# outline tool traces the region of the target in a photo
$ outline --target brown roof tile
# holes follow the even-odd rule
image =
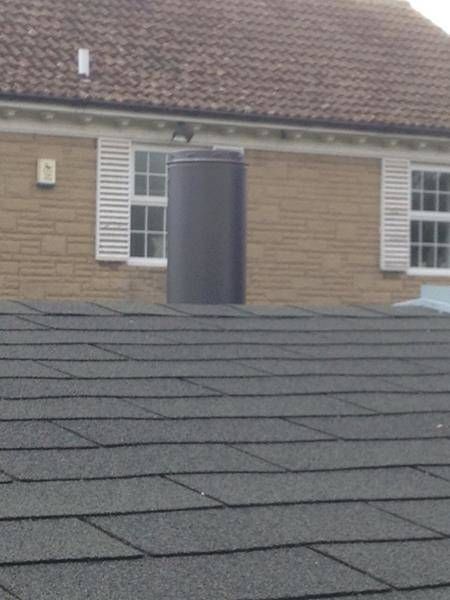
[[[249,117],[303,123],[312,122],[340,126],[450,132],[450,45],[448,36],[417,13],[403,0],[216,0],[2,0],[0,19],[0,95],[15,97],[44,98],[128,107]],[[77,75],[76,52],[82,46],[92,50],[91,79],[82,79]]]

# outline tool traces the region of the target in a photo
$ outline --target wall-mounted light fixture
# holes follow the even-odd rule
[[[183,122],[177,122],[177,123],[173,132],[172,138],[172,142],[176,142],[189,143],[194,135],[194,131],[192,126],[187,123]]]

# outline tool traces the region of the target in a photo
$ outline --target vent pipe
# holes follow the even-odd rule
[[[185,150],[170,155],[168,162],[168,212],[167,219],[168,241],[167,298],[168,303],[220,304],[245,304],[245,239],[246,235],[245,176],[245,166],[242,154],[236,151],[218,150]]]
[[[89,49],[80,48],[78,51],[78,74],[89,78],[90,72],[90,54]]]

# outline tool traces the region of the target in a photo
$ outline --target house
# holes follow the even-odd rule
[[[0,593],[1,600],[275,600],[293,598],[300,600],[448,600],[450,596],[450,367],[449,362],[450,318],[422,308],[363,307],[320,308],[138,305],[128,302],[1,302],[0,309]]]
[[[2,298],[131,299],[150,302],[165,301],[167,154],[188,144],[173,139],[180,129],[189,132],[189,146],[201,148],[222,147],[242,149],[248,166],[248,302],[317,304],[359,302],[390,302],[416,296],[422,283],[450,281],[450,48],[448,36],[401,0],[249,0],[244,3],[237,0],[95,0],[3,0],[0,45],[0,286]]]

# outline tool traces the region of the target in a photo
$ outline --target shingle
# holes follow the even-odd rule
[[[293,470],[311,470],[368,467],[425,465],[444,464],[450,463],[450,440],[417,440],[405,441],[375,441],[317,442],[311,445],[305,444],[288,444],[282,443],[258,445],[254,444],[248,444],[235,446],[254,455]]]
[[[320,550],[378,578],[397,588],[411,588],[423,586],[450,584],[450,540],[399,542],[333,545],[317,546]]]
[[[35,419],[42,420],[52,419],[93,418],[148,418],[152,416],[157,417],[157,415],[150,414],[148,409],[143,409],[135,404],[114,398],[49,398],[21,400],[0,400],[0,419],[5,420]]]
[[[149,589],[153,600],[179,600],[181,585],[183,600],[228,600],[236,598],[249,598],[263,600],[278,598],[377,590],[387,587],[367,576],[305,548],[298,548],[224,555],[170,558],[60,565],[40,565],[25,567],[5,567],[0,569],[0,580],[9,586],[25,600],[86,600],[86,589],[94,600],[121,600],[131,597],[135,600],[149,600]]]
[[[0,363],[0,378],[12,378],[14,377],[23,379],[30,378],[66,378],[67,376],[57,370],[57,367],[52,369],[51,365],[45,366],[30,360],[2,360]]]
[[[8,315],[32,314],[36,314],[37,311],[20,302],[16,302],[8,300],[2,299],[0,302],[0,314],[3,315],[10,314]]]
[[[31,380],[10,378],[2,380],[0,390],[0,399],[43,398],[58,398],[64,396],[78,397],[82,396],[91,397],[95,396],[104,397],[110,396],[115,397],[168,397],[213,395],[215,390],[207,390],[199,385],[180,379],[145,379],[89,380],[59,379]]]
[[[429,528],[448,536],[450,535],[450,500],[436,500],[426,501],[392,502],[378,503],[374,505],[422,526]]]
[[[417,359],[418,356],[426,356],[430,359],[435,358],[446,358],[450,352],[450,344],[423,344],[419,343],[412,345],[405,343],[401,343],[404,334],[397,336],[397,342],[395,343],[386,345],[382,344],[335,344],[327,345],[323,344],[311,345],[290,345],[282,348],[291,354],[295,354],[304,359],[352,359],[356,360],[365,359],[386,359],[390,358],[401,359]]]
[[[279,394],[283,395],[321,393],[385,391],[394,391],[400,389],[386,378],[371,376],[364,377],[360,376],[325,376],[289,377],[273,376],[249,378],[191,378],[192,382],[229,395],[270,395]]]
[[[0,331],[6,331],[29,330],[41,330],[45,328],[45,326],[32,322],[30,319],[34,318],[34,314],[33,316],[30,315],[28,319],[15,316],[5,315],[0,315]],[[3,334],[2,335],[2,341],[4,341]]]
[[[173,476],[174,480],[219,499],[223,502],[230,505],[270,504],[324,501],[357,500],[377,500],[446,497],[450,497],[450,482],[431,477],[408,468],[392,468],[387,469],[323,472],[291,474],[242,474]]]
[[[325,358],[314,360],[304,360],[287,357],[275,359],[241,360],[241,364],[273,374],[278,375],[347,375],[386,375],[415,374],[424,370],[426,366],[421,370],[416,364],[404,360],[388,359],[368,359],[352,360],[344,359],[326,360]]]
[[[90,419],[70,422],[70,429],[79,433],[102,444],[162,443],[167,442],[177,443],[186,442],[234,442],[253,441],[258,442],[332,439],[331,436],[289,423],[281,419],[258,419],[246,418],[244,419],[204,419],[172,420],[160,419],[145,421],[128,420],[124,419],[107,421]]]
[[[288,318],[309,317],[314,316],[314,313],[308,309],[301,308],[301,307],[277,305],[270,305],[246,305],[238,308],[244,312],[251,315],[266,318]]]
[[[168,361],[189,360],[202,360],[208,362],[213,360],[228,359],[253,358],[273,358],[294,356],[289,351],[289,347],[283,349],[275,345],[240,344],[178,345],[174,344],[168,345],[138,345],[130,344],[126,345],[112,344],[105,344],[101,346],[106,350],[118,353],[126,357],[141,360],[164,360]]]
[[[4,344],[0,346],[0,359],[33,359],[42,361],[49,360],[88,360],[92,361],[101,360],[119,360],[120,356],[112,352],[87,344],[36,344],[32,345],[18,344]]]
[[[69,331],[91,330],[100,331],[140,331],[191,330],[195,329],[206,330],[215,330],[219,328],[216,324],[216,320],[207,320],[197,321],[191,318],[156,316],[127,315],[97,316],[65,316],[39,315],[31,317],[34,323],[47,327]],[[0,329],[1,327],[1,316],[0,318]]]
[[[102,300],[94,302],[98,306],[103,307],[112,311],[121,313],[125,315],[135,315],[158,316],[177,316],[177,311],[172,310],[169,306],[165,306],[156,304],[148,304],[144,302],[125,301],[115,300],[116,301],[108,300]]]
[[[341,400],[351,402],[375,412],[384,413],[405,413],[409,412],[416,413],[439,411],[443,412],[450,410],[449,398],[447,393],[435,393],[419,392],[417,393],[402,391],[395,393],[372,393],[356,394],[350,393],[338,396]]]
[[[376,311],[364,306],[349,305],[337,306],[333,305],[327,306],[321,306],[313,305],[307,308],[312,313],[316,315],[339,317],[352,317],[357,318],[361,317],[378,318],[384,316]]]
[[[343,344],[359,344],[370,345],[377,344],[386,345],[402,343],[402,344],[419,345],[437,343],[443,343],[447,344],[449,341],[449,331],[444,329],[440,330],[421,330],[406,330],[404,324],[402,329],[397,331],[346,331],[324,332],[316,332],[314,337],[311,341],[312,343],[319,342],[327,345],[332,344],[338,345]],[[287,343],[295,343],[294,337],[292,337],[290,342],[286,340]],[[414,320],[410,326],[414,328]],[[299,338],[297,343],[303,343]]]
[[[236,361],[229,360],[225,361],[131,361],[46,361],[47,365],[75,377],[84,378],[120,378],[187,377],[218,376],[222,377],[231,376],[258,376],[259,372],[254,368],[240,364]]]
[[[284,468],[274,466],[261,459],[255,458],[224,445],[214,445],[184,444],[168,445],[159,444],[150,446],[67,450],[44,451],[40,450],[16,452],[8,451],[0,451],[0,467],[18,479],[35,481],[68,479],[83,480],[94,478],[106,478],[178,473],[280,471]]]
[[[426,467],[426,471],[436,476],[447,480],[450,481],[450,466],[443,466],[441,467]]]
[[[446,587],[430,588],[419,590],[404,592],[399,595],[399,600],[447,600],[450,596],[450,586]],[[391,600],[390,598],[386,598],[386,600]],[[393,598],[392,600],[397,600]]]
[[[154,555],[163,555],[185,553],[202,553],[268,547],[290,544],[300,544],[323,541],[381,540],[436,537],[432,533],[363,504],[343,504],[328,504],[219,509],[200,511],[179,511],[166,514],[159,513],[95,518],[90,519],[105,530]]]
[[[111,311],[96,304],[85,302],[81,302],[65,300],[60,302],[56,301],[42,300],[23,300],[22,304],[31,308],[34,312],[38,311],[47,315],[75,315],[79,316],[100,315],[113,315]]]
[[[450,375],[429,375],[411,376],[405,375],[398,379],[397,384],[401,389],[416,392],[447,392],[450,388]]]
[[[230,305],[187,304],[186,304],[177,303],[179,304],[173,304],[167,305],[172,311],[179,313],[193,316],[212,317],[243,317],[247,315],[244,311],[247,307],[237,307]]]
[[[236,397],[218,396],[199,398],[146,399],[142,398],[133,400],[133,404],[168,417],[257,417],[337,415],[362,414],[369,414],[369,410],[343,402],[330,395],[280,396],[240,396]]]
[[[19,597],[16,595],[12,595],[1,587],[0,586],[0,600],[18,600]],[[0,585],[1,586],[1,582]]]
[[[316,417],[304,419],[293,418],[292,421],[327,433],[343,439],[391,439],[396,440],[417,438],[450,437],[450,413],[421,413],[409,415],[372,415],[356,417]]]
[[[70,336],[65,330],[43,329],[36,329],[25,331],[9,330],[2,332],[1,339],[2,344],[62,344],[72,343],[85,344],[108,344],[115,343],[119,344],[134,343],[138,344],[143,343],[150,344],[167,343],[169,334],[166,335],[165,332],[143,331],[132,331],[74,330],[70,331]]]
[[[30,517],[83,515],[90,514],[96,515],[142,511],[165,510],[212,506],[219,504],[197,493],[158,477],[79,481],[63,481],[30,483],[14,482],[6,485],[2,489],[2,500],[0,504],[0,519]]]
[[[259,344],[272,345],[303,344],[314,343],[320,340],[320,334],[316,333],[296,331],[195,331],[187,332],[182,331],[178,332],[159,332],[158,337],[164,336],[165,343],[185,344],[189,345],[200,344]],[[121,339],[116,339],[111,341],[119,343]]]
[[[139,552],[107,535],[86,523],[74,518],[64,519],[38,520],[34,521],[29,519],[25,520],[8,522],[0,522],[0,564],[19,563],[37,561],[68,560],[96,558],[113,558],[139,556]]]
[[[377,304],[375,305],[365,305],[364,307],[380,314],[392,317],[402,317],[411,319],[417,317],[439,317],[443,314],[433,309],[419,306],[405,305],[402,306],[398,305]]]
[[[43,422],[15,421],[8,421],[6,422],[0,422],[0,449],[37,448],[66,447],[91,447],[96,445],[79,436],[50,423]]]
[[[10,477],[1,471],[0,472],[0,484],[10,483],[12,481]]]

